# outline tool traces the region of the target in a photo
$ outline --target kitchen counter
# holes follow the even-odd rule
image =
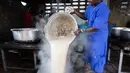
[[[0,49],[2,57],[4,71],[8,71],[8,69],[16,69],[29,70],[36,70],[37,62],[37,54],[39,42],[31,43],[26,43],[14,41],[8,41],[10,42],[0,43]],[[29,69],[25,68],[17,67],[11,67],[13,66],[10,67],[6,64],[8,64],[6,60],[6,56],[5,55],[6,51],[14,52],[15,53],[20,53],[16,51],[18,50],[27,50],[32,52],[33,54],[33,55],[34,69],[30,68]]]
[[[130,41],[125,41],[118,38],[110,38],[109,40],[109,44],[108,48],[109,46],[108,53],[108,60],[110,63],[111,51],[115,51],[115,53],[118,52],[120,53],[119,60],[118,73],[125,73],[123,72],[122,71],[122,66],[123,60],[123,56],[126,55],[130,56]],[[124,72],[126,73],[130,73],[130,72]]]
[[[109,47],[111,47],[112,48],[113,47],[113,49],[111,50],[118,50],[123,49],[125,51],[129,51],[130,53],[130,41],[126,41],[116,38],[117,39],[113,38],[115,39],[111,38],[113,39],[109,39]],[[115,49],[114,47],[116,47]]]
[[[37,50],[38,48],[38,44],[40,43],[21,43],[23,42],[19,43],[14,41],[8,41],[10,42],[0,43],[0,48],[7,49],[18,49],[31,50]]]

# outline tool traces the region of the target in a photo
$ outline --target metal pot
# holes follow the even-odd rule
[[[122,30],[121,33],[121,38],[125,40],[130,40],[130,28],[126,28]]]
[[[116,37],[120,37],[121,35],[121,31],[125,29],[127,27],[115,27],[113,28],[112,29],[112,35]]]
[[[29,41],[33,42],[37,40],[39,40],[40,32],[38,29],[32,28],[15,28],[17,29],[13,28],[15,29],[11,29],[13,36],[14,40],[22,42],[31,42]]]

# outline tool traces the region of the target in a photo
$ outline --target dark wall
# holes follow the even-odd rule
[[[130,16],[126,16],[122,15],[121,10],[122,10],[121,7],[122,6],[121,2],[124,1],[124,2],[127,1],[128,2],[129,1],[129,4],[130,3],[130,1],[130,0],[116,0],[110,0],[110,7],[111,11],[109,21],[111,22],[109,23],[116,24],[118,26],[124,26],[128,25],[130,20]],[[129,8],[130,6],[130,4],[129,5],[128,3]],[[128,11],[125,12],[126,14],[127,12]],[[123,6],[125,6],[124,4]],[[127,7],[126,9],[128,9]],[[124,10],[125,10],[125,9],[124,8]],[[129,13],[130,12],[128,12],[128,13]],[[130,25],[129,24],[129,26],[130,26]]]
[[[0,42],[11,40],[12,39],[11,35],[12,37],[12,34],[10,30],[12,28],[18,28],[23,27],[23,22],[24,12],[25,12],[24,8],[20,2],[21,1],[15,0],[1,0],[0,5]]]

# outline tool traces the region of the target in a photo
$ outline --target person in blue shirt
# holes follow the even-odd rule
[[[77,29],[75,32],[76,36],[77,35],[83,32],[87,32],[87,36],[86,36],[88,43],[86,43],[85,48],[84,59],[83,59],[87,66],[87,63],[89,63],[91,67],[92,70],[97,73],[103,73],[104,67],[106,60],[107,45],[108,33],[108,19],[110,11],[109,9],[103,0],[88,0],[89,4],[87,9],[86,10],[84,14],[82,14],[76,10],[74,10],[74,13],[81,18],[85,20],[88,20],[88,28],[84,29]]]

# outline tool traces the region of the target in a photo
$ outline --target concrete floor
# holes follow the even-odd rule
[[[111,64],[107,64],[104,69],[104,73],[117,73],[118,65],[118,58],[119,54],[115,53],[113,53],[111,59]],[[8,70],[8,72],[4,72],[2,66],[2,64],[0,64],[0,73],[35,73],[37,72],[30,71],[16,70]],[[124,71],[129,71],[130,73],[129,69],[130,65],[129,60],[130,62],[130,58],[127,56],[124,57],[123,67],[123,71],[126,70]],[[27,64],[32,66],[33,64],[33,62],[28,62],[31,64],[26,63],[26,66]],[[77,72],[78,73],[84,73],[82,69],[81,71]],[[15,62],[12,63],[16,63],[19,61],[16,62],[15,60],[11,60]],[[23,62],[20,62],[20,64],[23,64]],[[91,73],[89,72],[84,72],[87,73]],[[16,54],[13,55],[16,56]],[[113,66],[114,64],[114,68]],[[30,67],[29,65],[28,67]],[[11,58],[12,58],[12,57],[11,56]],[[24,63],[25,65],[25,62]]]
[[[17,70],[9,70],[8,72],[4,72],[1,64],[0,67],[0,73],[35,73],[37,72],[29,71]],[[110,65],[106,65],[104,73],[116,73],[116,70]],[[93,73],[90,71],[88,72],[84,72],[86,73]],[[83,72],[79,72],[82,73],[83,73]]]

